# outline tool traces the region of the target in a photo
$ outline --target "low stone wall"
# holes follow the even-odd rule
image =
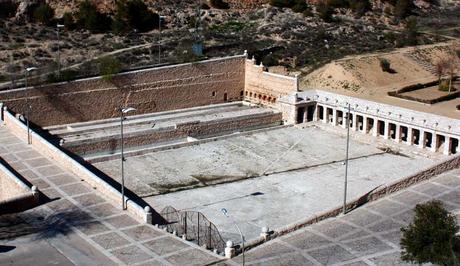
[[[136,114],[141,114],[180,109],[241,100],[243,96],[245,72],[245,55],[241,55],[192,63],[175,65],[128,72],[115,75],[112,80],[108,81],[100,77],[92,78],[25,89],[17,89],[0,92],[0,101],[9,107],[14,113],[25,113],[27,104],[31,105],[30,121],[42,127],[118,117],[120,108],[126,106],[137,108]]]
[[[121,205],[121,193],[116,189],[82,165],[55,146],[50,143],[38,134],[31,130],[31,145],[35,148],[42,154],[56,163],[64,169],[73,173],[96,189],[102,194],[118,205]],[[15,117],[4,107],[3,112],[4,124],[10,132],[23,139],[27,140],[27,129],[25,125]],[[151,222],[152,216],[150,209],[146,211],[135,202],[126,197],[125,196],[127,209],[137,220],[145,222]]]
[[[377,200],[391,194],[411,186],[415,184],[429,179],[443,173],[460,167],[460,155],[451,157],[433,166],[427,168],[414,174],[401,179],[387,185],[379,187],[360,197],[350,200],[347,204],[347,210],[352,210],[368,202]],[[334,217],[342,213],[343,209],[343,205],[339,207],[323,212],[294,223],[281,228],[275,229],[273,234],[271,234],[268,238],[260,237],[245,244],[245,250],[253,248],[269,240],[289,233],[312,224],[317,223],[328,218]]]
[[[155,143],[159,143],[189,137],[203,137],[258,128],[265,126],[273,125],[281,123],[281,113],[264,113],[240,117],[236,117],[207,122],[202,122],[198,121],[194,122],[181,123],[174,126],[141,132],[126,134],[124,140],[125,147],[137,147]],[[118,137],[109,136],[109,137],[80,141],[82,142],[73,142],[68,145],[64,143],[63,147],[70,151],[80,155],[84,155],[96,152],[115,150],[120,148],[120,142]]]
[[[9,170],[7,166],[0,159],[0,214],[10,213],[17,212],[29,209],[36,206],[39,202],[39,194],[35,187],[30,187],[25,184],[16,174]]]

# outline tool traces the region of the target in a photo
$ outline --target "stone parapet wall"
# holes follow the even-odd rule
[[[65,170],[74,174],[92,186],[108,199],[118,206],[121,205],[121,193],[107,182],[107,181],[96,175],[85,167],[35,132],[31,131],[30,133],[32,146],[43,155],[56,163]],[[20,138],[27,140],[27,127],[13,115],[4,106],[3,113],[3,123],[10,132]],[[145,222],[151,220],[152,214],[147,212],[137,203],[125,196],[127,209],[137,220]]]
[[[264,71],[263,65],[256,65],[254,59],[247,59],[245,65],[245,78],[244,93],[245,99],[251,102],[260,103],[268,105],[272,105],[276,103],[279,98],[293,93],[299,91],[299,81],[298,77],[292,77],[271,73]]]
[[[26,89],[18,89],[0,92],[0,101],[9,107],[14,113],[26,113],[26,97],[30,97],[29,102],[31,108],[30,121],[43,127],[54,125],[105,119],[119,116],[119,107],[130,106],[137,109],[137,114],[149,113],[222,103],[241,99],[244,88],[245,68],[245,56],[234,56],[225,58],[208,60],[200,62],[161,67],[129,72],[116,75],[109,81],[99,77]]]
[[[460,167],[460,156],[453,156],[425,169],[391,183],[383,185],[368,193],[360,197],[355,198],[348,201],[346,207],[348,212],[369,202],[377,200],[415,184],[419,183],[451,170],[456,169]],[[334,208],[317,214],[298,221],[280,228],[275,229],[273,234],[267,238],[261,237],[252,240],[245,244],[245,250],[248,250],[257,246],[267,241],[292,232],[309,225],[314,224],[329,218],[335,217],[343,212],[343,206],[341,205]]]

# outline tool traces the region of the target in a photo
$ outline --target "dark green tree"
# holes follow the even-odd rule
[[[42,24],[50,26],[52,24],[54,16],[54,9],[52,9],[48,4],[42,3],[44,4],[41,4],[34,10],[33,15],[35,21],[42,23]]]
[[[229,8],[229,4],[225,2],[222,0],[210,0],[210,2],[209,2],[212,7],[219,9],[227,9]]]
[[[93,4],[88,0],[86,0],[82,2],[81,1],[78,12],[76,15],[77,21],[77,25],[81,28],[86,29],[94,33],[98,33],[107,31],[111,27],[112,21],[110,17],[106,15],[99,12],[94,4]]]
[[[331,22],[333,21],[333,17],[332,16],[334,13],[334,9],[329,5],[325,3],[321,2],[317,7],[317,10],[319,14],[319,17],[325,21],[326,22]]]
[[[413,17],[408,18],[406,21],[404,32],[403,31],[405,41],[405,45],[417,45],[418,43],[417,38],[419,34],[418,29],[419,31],[417,18],[412,16]]]
[[[115,17],[112,26],[115,32],[118,32],[136,29],[141,32],[145,32],[159,27],[159,15],[154,13],[148,9],[147,5],[143,1],[139,0],[122,0],[117,2],[117,7]]]
[[[424,263],[431,263],[439,265],[460,265],[460,237],[455,235],[460,229],[456,222],[456,218],[445,209],[441,201],[432,201],[422,204],[418,204],[415,208],[415,215],[412,222],[408,226],[401,229],[403,234],[400,243],[403,250],[401,256],[403,261],[421,264]]]
[[[122,66],[120,62],[117,58],[111,56],[107,56],[99,59],[98,60],[99,74],[102,76],[104,80],[111,80],[115,74],[119,73],[122,70]]]
[[[72,14],[68,12],[65,12],[62,18],[62,22],[65,26],[67,29],[72,30],[76,27],[74,18]]]
[[[10,0],[11,1],[4,1],[1,3],[0,4],[0,18],[9,18],[15,16],[16,11],[18,6],[18,3],[14,2]]]
[[[413,0],[397,0],[395,6],[394,11],[394,15],[398,18],[402,19],[408,16],[414,11],[415,7]]]

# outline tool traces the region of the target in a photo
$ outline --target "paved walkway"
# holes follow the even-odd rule
[[[246,257],[247,265],[409,265],[400,261],[400,248],[399,243],[401,235],[400,228],[408,224],[413,219],[413,209],[417,203],[433,199],[437,199],[443,201],[447,209],[455,214],[460,223],[460,168],[438,176],[426,182],[413,186],[398,193],[361,207],[341,217],[330,219],[276,239],[247,252]],[[242,259],[239,255],[234,261],[241,263]]]
[[[106,201],[103,195],[76,176],[66,171],[28,145],[22,140],[8,132],[6,128],[0,125],[0,156],[11,166],[48,197],[52,200],[43,205],[17,215],[0,216],[0,254],[0,265],[21,264],[30,264],[30,262],[47,262],[53,261],[61,265],[111,265],[115,264],[144,265],[201,265],[219,261],[222,257],[206,251],[190,243],[156,228],[152,225],[140,224],[125,212]],[[14,248],[10,251],[5,251],[5,245]],[[23,236],[31,228],[36,230],[30,230],[31,235]]]

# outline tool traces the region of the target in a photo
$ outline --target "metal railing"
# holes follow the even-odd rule
[[[163,209],[160,213],[163,218],[168,222],[161,226],[171,233],[175,233],[180,236],[199,245],[211,250],[216,250],[220,253],[224,252],[225,246],[225,242],[222,238],[216,226],[205,217],[201,212],[191,211],[179,211],[169,205]]]

